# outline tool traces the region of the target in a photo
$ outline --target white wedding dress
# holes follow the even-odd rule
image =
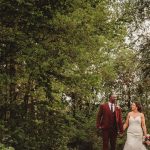
[[[134,118],[135,117],[131,116],[129,118],[129,126],[127,132],[127,139],[123,150],[146,150],[146,148],[143,144],[142,141],[143,143],[143,131],[141,125],[141,116],[138,116]]]

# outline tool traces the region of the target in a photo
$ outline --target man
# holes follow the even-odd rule
[[[115,150],[116,146],[116,142],[117,136],[118,133],[122,134],[123,132],[123,127],[122,118],[121,109],[115,105],[116,97],[116,95],[112,94],[109,97],[109,101],[108,103],[100,104],[99,109],[97,116],[96,125],[97,128],[102,130],[103,148],[103,150],[109,150],[109,142],[110,144],[110,148],[111,150]]]

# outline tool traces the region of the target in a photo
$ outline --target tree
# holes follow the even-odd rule
[[[92,117],[94,115],[96,98],[98,92],[104,92],[108,94],[114,85],[114,81],[118,78],[118,72],[117,68],[119,64],[116,60],[116,55],[119,59],[118,52],[126,34],[126,26],[121,23],[122,14],[118,16],[115,5],[106,0],[99,1],[71,0],[54,1],[50,0],[16,0],[12,1],[6,0],[1,0],[0,4],[1,6],[0,15],[1,19],[0,26],[1,43],[0,48],[0,63],[1,75],[0,86],[1,98],[0,107],[1,111],[0,118],[2,122],[1,142],[7,145],[11,145],[17,149],[34,149],[38,150],[43,149],[57,150],[62,149],[67,149],[68,143],[74,143],[77,148],[80,142],[88,139],[89,134],[85,134],[86,131],[82,129],[83,125],[87,129],[91,129],[91,133],[92,137],[89,143],[94,145],[93,139],[97,140],[94,134],[94,123]],[[81,130],[83,131],[83,138],[76,140]],[[82,123],[79,121],[86,118]],[[88,125],[90,119],[92,123]],[[127,56],[131,57],[129,52]]]

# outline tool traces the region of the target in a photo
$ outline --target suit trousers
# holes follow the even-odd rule
[[[116,144],[117,134],[117,130],[113,128],[109,128],[107,129],[102,129],[102,134],[103,146],[103,150],[115,150],[116,148]]]

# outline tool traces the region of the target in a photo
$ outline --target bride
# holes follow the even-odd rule
[[[132,102],[131,109],[132,111],[128,113],[126,121],[124,125],[123,126],[124,132],[128,127],[127,134],[127,139],[123,150],[146,150],[146,148],[143,144],[143,132],[145,137],[147,135],[147,131],[145,123],[145,118],[143,113],[141,113],[141,107],[139,103],[135,102],[133,104]]]

